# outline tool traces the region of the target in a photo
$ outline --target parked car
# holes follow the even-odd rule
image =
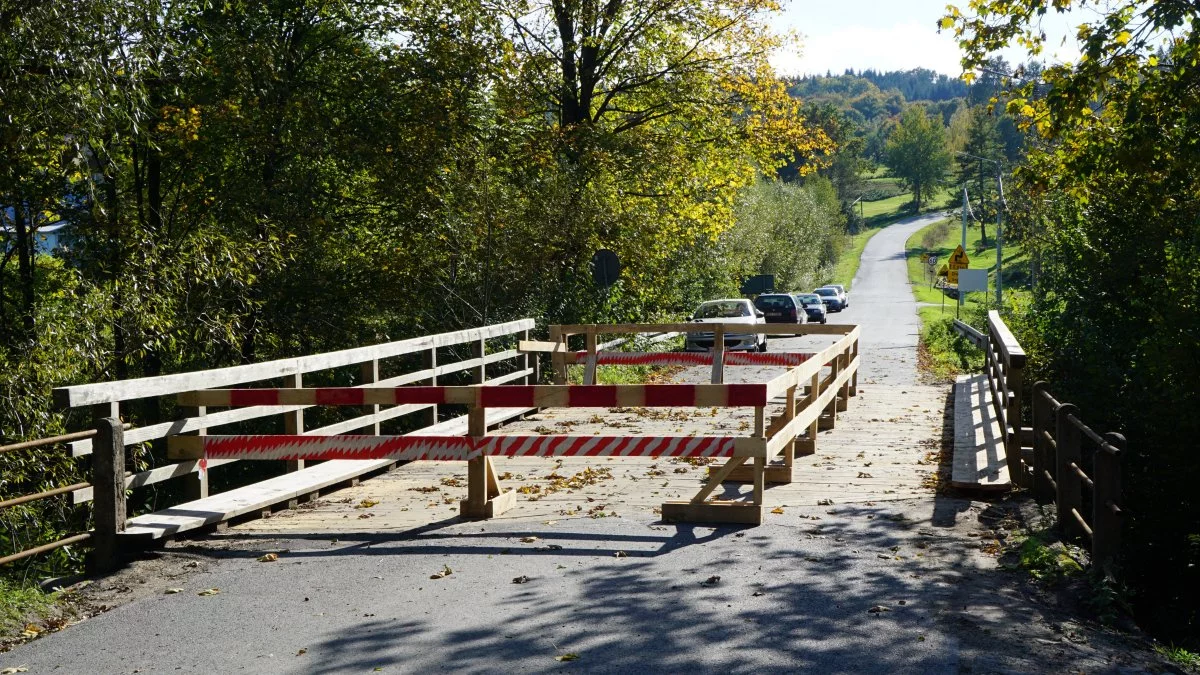
[[[757,310],[748,299],[722,299],[703,302],[687,320],[697,323],[710,323],[743,324],[751,326],[765,323],[763,313]],[[766,335],[751,332],[741,333],[726,332],[724,336],[724,349],[728,351],[766,351]],[[705,333],[689,333],[685,342],[685,351],[710,351],[713,347],[714,339],[713,332]]]
[[[799,294],[793,295],[801,305],[807,316],[807,321],[812,322],[817,322],[823,324],[827,323],[827,314],[825,305],[818,294]]]
[[[802,310],[802,306],[792,294],[761,294],[754,301],[755,307],[763,313],[766,323],[779,323],[800,324],[805,322],[806,313]]]
[[[836,289],[829,287],[822,287],[814,290],[813,293],[819,296],[829,311],[840,312],[844,307],[843,302]]]
[[[839,294],[843,301],[843,307],[848,308],[849,306],[849,298],[844,286],[840,284],[827,284],[826,286],[833,288],[838,290]]]

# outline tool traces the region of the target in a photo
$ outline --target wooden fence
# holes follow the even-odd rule
[[[1120,455],[1125,445],[1125,438],[1119,433],[1098,434],[1081,420],[1079,410],[1072,404],[1059,402],[1052,396],[1046,383],[1035,383],[1030,407],[1032,427],[1022,426],[1022,394],[1025,353],[997,312],[988,312],[988,330],[986,334],[958,320],[953,321],[955,330],[985,352],[985,371],[995,414],[1001,425],[1010,475],[1016,485],[1033,491],[1038,499],[1052,499],[1056,505],[1058,523],[1067,537],[1087,540],[1094,560],[1102,564],[1115,556],[1119,547],[1122,511],[1120,505]]]
[[[132,428],[120,423],[124,406],[140,399],[171,397],[186,391],[261,383],[303,388],[305,374],[356,379],[358,386],[437,385],[439,378],[462,372],[475,384],[536,383],[540,371],[535,358],[516,350],[517,340],[528,338],[535,321],[525,319],[496,325],[326,353],[225,368],[54,389],[54,400],[61,409],[92,409],[97,420],[92,430],[2,447],[0,452],[36,450],[58,444],[68,444],[73,456],[92,456],[91,480],[0,502],[0,508],[70,494],[74,504],[92,502],[94,531],[43,544],[0,559],[1,565],[71,544],[90,543],[100,569],[113,560],[118,537],[135,533],[154,538],[250,513],[260,513],[281,502],[291,506],[331,486],[356,481],[359,476],[394,466],[394,462],[327,462],[305,470],[303,461],[287,461],[285,480],[271,479],[221,494],[238,496],[236,509],[220,503],[209,492],[209,471],[237,460],[187,460],[133,473],[126,471],[126,447],[179,435],[205,436],[211,428],[267,419],[281,424],[287,434],[317,436],[353,432],[379,434],[382,423],[419,413],[421,426],[466,430],[466,416],[440,422],[436,404],[364,405],[356,416],[316,428],[306,428],[304,412],[308,405],[259,405],[208,413],[204,406],[180,407],[179,419]],[[191,500],[181,513],[198,513],[196,517],[180,518],[167,511],[126,519],[126,491],[174,479],[184,480],[184,498]],[[488,415],[485,424],[497,424],[527,411],[505,410]],[[502,373],[489,378],[488,368],[502,368]],[[458,353],[466,345],[466,359]]]
[[[1112,559],[1119,549],[1123,512],[1120,505],[1121,466],[1120,457],[1127,442],[1121,434],[1113,432],[1099,435],[1081,420],[1078,408],[1074,404],[1058,402],[1051,394],[1045,382],[1037,382],[1033,388],[1032,412],[1033,422],[1033,488],[1037,496],[1054,500],[1060,526],[1068,536],[1088,540],[1094,560],[1102,563]]]

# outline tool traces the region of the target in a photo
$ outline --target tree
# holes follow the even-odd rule
[[[967,13],[952,7],[940,25],[954,31],[964,49],[963,65],[969,77],[997,51],[1018,42],[1037,58],[1047,38],[1040,28],[1045,14],[1086,7],[1089,20],[1077,29],[1082,56],[1078,61],[1047,66],[1033,78],[1016,78],[1004,94],[1006,111],[1031,135],[1024,165],[1016,170],[1015,198],[1025,206],[1010,213],[1028,233],[1026,243],[1046,264],[1031,302],[1010,313],[1019,337],[1031,356],[1031,378],[1048,380],[1056,397],[1076,403],[1092,427],[1123,432],[1129,441],[1121,456],[1123,541],[1114,569],[1132,590],[1135,615],[1161,639],[1195,646],[1200,629],[1200,500],[1195,489],[1200,473],[1195,457],[1195,439],[1200,436],[1200,358],[1200,204],[1194,188],[1200,181],[1200,88],[1200,40],[1194,2],[1175,0],[1100,3],[1033,0],[971,0]]]
[[[888,139],[886,149],[886,163],[899,178],[912,190],[916,211],[920,211],[923,201],[934,196],[942,185],[952,162],[947,147],[945,130],[940,119],[930,119],[921,107],[913,106],[905,110],[898,125]]]
[[[957,183],[969,185],[968,192],[977,204],[974,214],[980,225],[982,245],[987,246],[986,224],[994,215],[996,196],[996,176],[997,162],[1001,161],[1002,153],[999,134],[994,119],[985,105],[978,105],[971,108],[965,142],[960,153],[954,158],[958,166]]]

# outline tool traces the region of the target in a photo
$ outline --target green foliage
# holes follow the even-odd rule
[[[1155,645],[1155,651],[1172,662],[1184,668],[1195,672],[1200,670],[1200,654],[1188,650],[1174,645]]]
[[[912,191],[916,210],[920,211],[922,202],[938,194],[949,169],[951,159],[947,146],[945,130],[941,119],[931,119],[920,107],[911,107],[903,113],[900,123],[888,139],[886,161],[891,170]]]
[[[0,634],[10,634],[29,620],[46,616],[53,610],[58,593],[46,593],[35,585],[8,580],[0,578]]]
[[[1200,181],[1200,155],[1194,140],[1200,133],[1200,94],[1194,85],[1200,48],[1192,3],[1175,0],[1151,3],[1113,2],[1077,29],[1083,56],[1078,62],[1050,66],[1007,88],[1005,109],[1040,138],[1017,175],[1012,212],[1015,229],[1042,265],[1032,303],[1012,315],[1018,336],[1030,355],[1030,379],[1046,379],[1059,399],[1076,403],[1094,429],[1121,431],[1129,440],[1122,458],[1122,506],[1126,514],[1119,568],[1133,591],[1136,614],[1152,630],[1172,640],[1194,639],[1200,630],[1200,548],[1192,544],[1200,518],[1196,487],[1200,468],[1194,460],[1195,439],[1200,436],[1200,359],[1200,206],[1193,187]],[[1016,41],[1036,56],[1046,39],[1038,27],[1046,11],[1064,12],[1080,2],[972,0],[968,15],[955,8],[942,24],[954,30],[966,52],[964,67],[979,66],[1002,45]]]
[[[1031,534],[1021,542],[1018,552],[1018,565],[1038,581],[1053,583],[1067,577],[1075,576],[1083,573],[1083,569],[1065,550],[1061,544],[1049,545],[1043,538],[1036,534]]]

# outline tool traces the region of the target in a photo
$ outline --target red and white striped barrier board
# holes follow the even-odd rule
[[[413,404],[463,404],[486,408],[507,407],[763,407],[769,402],[767,384],[655,384],[649,385],[501,385],[492,386],[310,388],[278,389],[214,389],[181,393],[177,400],[181,406],[235,407],[261,405],[315,405],[348,406]]]
[[[677,365],[692,366],[708,366],[714,363],[714,354],[710,352],[605,352],[601,351],[596,354],[596,365],[628,365],[661,366]],[[802,364],[814,355],[810,353],[758,352],[731,352],[724,352],[724,364],[731,366],[794,366]],[[575,352],[570,354],[568,360],[576,364],[586,363],[588,352]]]
[[[177,458],[265,460],[330,460],[337,459],[370,460],[382,459],[403,460],[465,461],[484,456],[529,457],[600,456],[641,457],[731,457],[735,448],[735,437],[543,436],[488,436],[480,438],[457,436],[377,436],[355,435],[315,436],[278,435],[241,435],[237,436],[176,436],[169,439],[171,455]]]

